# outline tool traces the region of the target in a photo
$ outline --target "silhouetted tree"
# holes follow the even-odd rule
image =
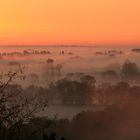
[[[22,125],[30,120],[30,118],[32,118],[36,112],[40,111],[40,109],[44,108],[46,104],[47,103],[43,100],[42,99],[40,100],[39,96],[35,94],[27,98],[23,92],[22,94],[23,91],[21,87],[17,85],[13,85],[12,83],[14,79],[18,78],[23,79],[24,75],[24,67],[20,67],[12,71],[8,71],[8,73],[7,74],[3,74],[3,77],[0,82],[0,133],[3,135],[0,135],[1,138],[0,139],[10,140],[15,140],[19,139]]]
[[[136,78],[134,77],[139,76],[139,70],[136,64],[137,63],[132,62],[131,63],[128,59],[122,66],[121,74],[123,78]]]
[[[94,77],[87,75],[80,77],[81,80],[79,81],[72,81],[65,78],[57,81],[53,87],[53,89],[50,87],[51,88],[50,91],[56,100],[58,99],[62,101],[62,103],[67,104],[90,104],[92,103],[92,99],[94,94],[95,87],[95,83],[96,81]]]

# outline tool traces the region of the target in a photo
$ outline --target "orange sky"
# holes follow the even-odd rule
[[[1,0],[0,5],[0,44],[45,44],[95,44],[93,45],[102,44],[140,44],[140,0]]]

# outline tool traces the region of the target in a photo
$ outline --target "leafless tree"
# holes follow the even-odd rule
[[[22,88],[19,88],[18,86],[13,89],[15,90],[11,90],[11,86],[13,85],[14,80],[18,78],[22,80],[26,79],[25,78],[25,73],[24,75],[25,67],[23,66],[19,66],[19,67],[13,70],[11,70],[5,73],[1,73],[0,78],[0,138],[7,140],[10,136],[10,140],[15,140],[19,139],[20,135],[20,131],[23,124],[27,123],[35,114],[36,113],[45,107],[46,107],[46,100],[42,99],[39,95],[35,94],[30,96],[23,93]]]

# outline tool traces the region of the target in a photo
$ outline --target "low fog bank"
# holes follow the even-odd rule
[[[36,116],[51,116],[51,117],[56,115],[58,118],[62,117],[66,117],[71,118],[76,114],[83,110],[93,110],[91,111],[103,110],[108,106],[113,106],[115,105],[123,107],[132,106],[140,102],[140,86],[132,85],[124,81],[121,81],[113,85],[108,83],[96,84],[96,80],[93,76],[89,75],[83,75],[78,78],[73,80],[65,78],[59,80],[44,87],[39,86],[31,85],[25,88],[18,84],[13,83],[7,86],[6,92],[15,94],[13,93],[19,92],[23,95],[28,98],[30,98],[35,95],[46,102],[48,109],[44,109],[36,114]]]
[[[93,76],[96,80],[96,85],[98,85],[104,83],[115,84],[122,81],[127,82],[131,85],[140,85],[140,69],[139,65],[135,62],[131,60],[126,60],[122,62],[122,64],[117,63],[113,63],[99,68],[93,66],[97,66],[91,63],[92,67],[88,67],[85,65],[84,69],[80,69],[81,65],[81,64],[76,65],[76,67],[80,67],[76,70],[72,68],[75,67],[75,66],[71,66],[71,64],[67,65],[60,63],[56,63],[54,59],[50,58],[47,59],[47,60],[39,65],[34,64],[34,65],[27,64],[23,65],[24,64],[15,61],[11,61],[3,65],[1,69],[1,74],[3,71],[7,71],[16,69],[21,66],[23,66],[26,68],[25,73],[25,77],[24,81],[15,80],[15,82],[19,83],[24,87],[26,87],[30,85],[40,86],[44,87],[48,86],[52,83],[54,83],[59,80],[64,79],[71,80],[69,81],[79,80],[81,76],[88,75]]]
[[[24,55],[17,57],[22,59],[19,62],[15,56],[22,54],[17,53],[3,53],[0,61],[3,67],[1,67],[0,80],[0,139],[7,140],[46,140],[47,135],[51,135],[54,139],[52,140],[65,140],[60,137],[70,140],[139,140],[140,138],[140,64],[133,60],[138,60],[139,56],[137,51],[137,54],[116,50],[111,50],[107,51],[101,49],[89,55],[89,49],[85,56],[82,51],[80,55],[74,54],[78,52],[65,51],[61,50],[57,57],[50,51],[40,51],[29,50],[24,51]],[[131,54],[130,60],[122,59],[123,61],[114,62],[120,57],[128,58]],[[97,66],[99,61],[100,65],[100,67]],[[14,58],[12,61],[8,58]],[[103,66],[100,62],[105,63]],[[39,59],[40,54],[42,58],[38,60]],[[132,50],[136,51],[140,50]]]

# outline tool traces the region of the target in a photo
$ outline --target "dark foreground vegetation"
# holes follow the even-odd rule
[[[90,111],[82,112],[74,116],[72,120],[65,119],[61,119],[53,118],[55,119],[50,119],[46,117],[37,117],[30,119],[30,121],[26,124],[22,124],[19,129],[18,132],[13,132],[10,136],[10,138],[5,138],[5,139],[6,140],[38,140],[47,140],[47,138],[45,139],[44,136],[49,136],[53,133],[55,133],[54,139],[49,138],[51,139],[49,140],[60,140],[62,136],[66,139],[71,140],[78,140],[76,139],[83,140],[139,140],[140,138],[140,121],[139,116],[140,118],[139,107],[135,106],[131,105],[133,106],[127,108],[123,108],[116,106],[112,106],[108,107],[103,111],[95,111],[97,112]],[[3,138],[1,135],[1,139],[4,139],[4,136]]]
[[[139,140],[140,138],[140,87],[135,85],[130,85],[126,82],[122,81],[114,85],[106,83],[103,83],[99,85],[96,84],[96,80],[93,76],[87,75],[82,75],[78,78],[80,79],[72,80],[64,78],[53,83],[46,87],[41,87],[32,85],[26,88],[14,83],[14,79],[19,78],[23,80],[24,76],[23,68],[20,67],[14,71],[10,71],[6,74],[1,74],[0,91],[0,139],[5,140],[46,140],[48,135],[51,140],[59,139],[64,140],[66,139],[71,140]],[[44,110],[49,104],[77,105],[92,105],[93,107],[96,105],[103,105],[105,110],[89,111],[82,112],[74,116],[72,120],[65,118],[57,119],[57,117],[52,118],[44,117],[38,117],[34,114]],[[137,71],[137,67],[133,63],[126,63],[128,64],[123,66],[127,69],[130,64],[132,65],[132,70],[127,73],[127,71],[122,71],[125,78],[131,78],[138,73],[139,76],[139,71]]]
[[[139,140],[140,138],[140,133],[139,135],[140,129],[140,118],[139,120],[140,115],[138,107],[132,105],[132,106],[127,108],[123,108],[115,106],[108,107],[103,111],[95,111],[97,112],[90,111],[82,112],[76,115],[72,120],[64,119],[55,120],[51,120],[47,118],[36,118],[32,120],[31,120],[29,124],[23,127],[23,133],[25,129],[29,131],[26,131],[26,134],[30,135],[32,131],[30,130],[34,130],[34,131],[38,128],[39,131],[41,127],[42,129],[46,124],[46,128],[41,130],[41,131],[32,136],[32,139],[39,140],[43,139],[42,138],[42,134],[51,134],[54,130],[56,134],[57,134],[56,139],[60,139],[61,135],[69,140],[121,140]]]

